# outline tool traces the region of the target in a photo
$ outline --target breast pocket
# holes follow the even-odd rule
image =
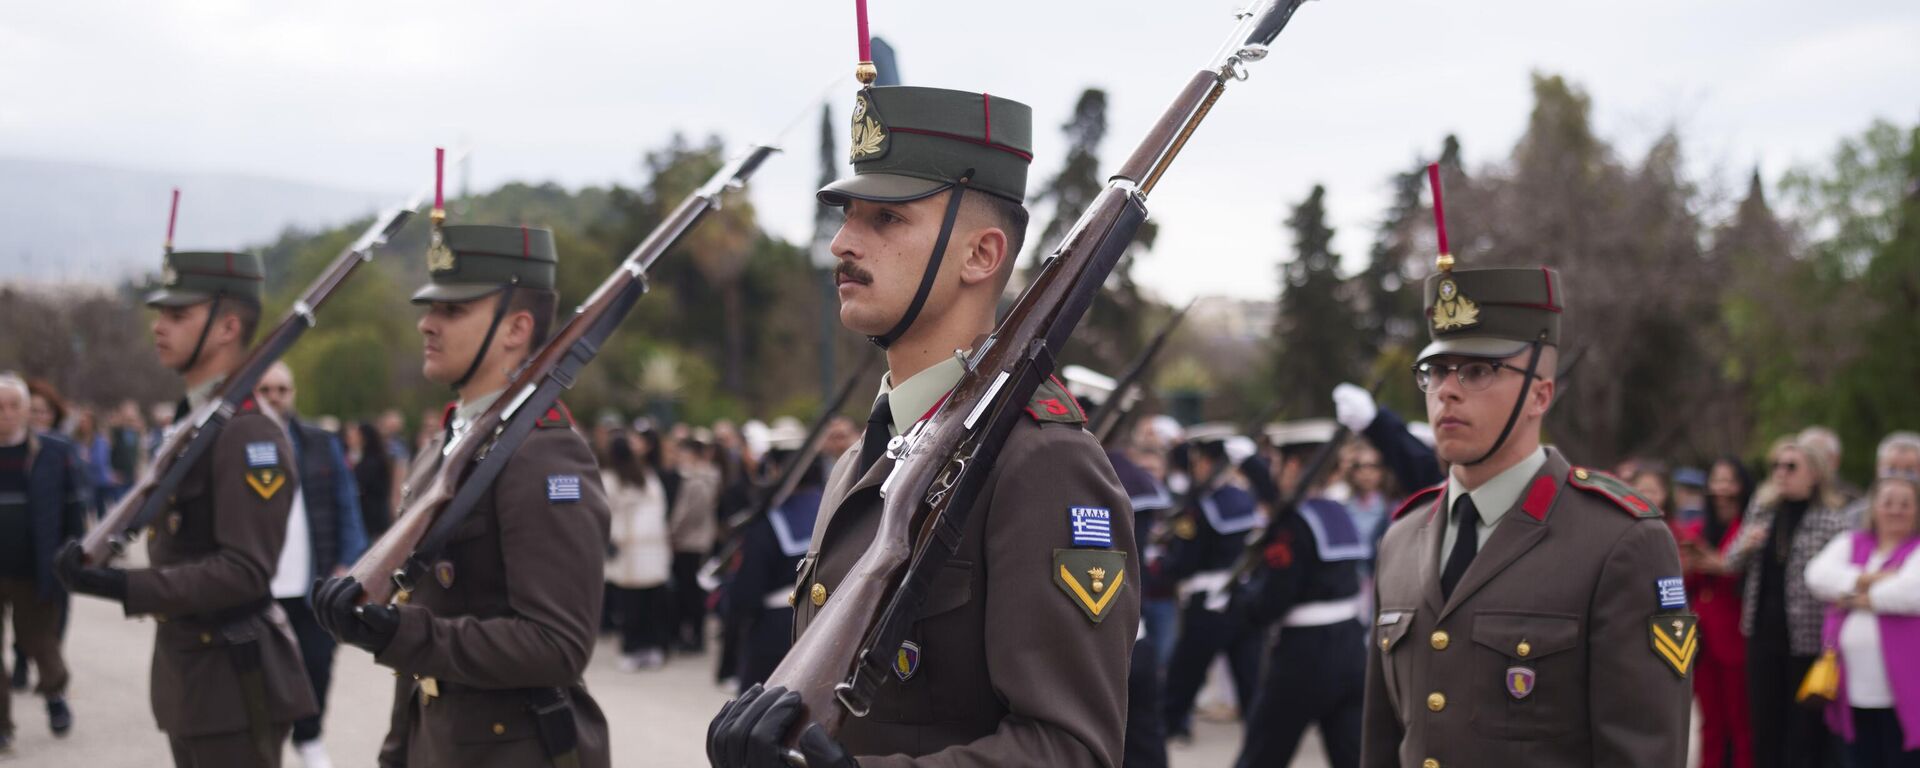
[[[1581,623],[1579,617],[1555,614],[1485,611],[1474,614],[1472,631],[1474,676],[1472,724],[1477,732],[1496,739],[1527,740],[1566,736],[1566,724],[1585,720],[1586,656],[1581,647]]]
[[[1413,625],[1416,613],[1413,609],[1398,609],[1388,608],[1380,611],[1375,618],[1375,624],[1372,643],[1374,651],[1381,654],[1381,670],[1390,703],[1395,712],[1400,712],[1401,690],[1404,676],[1411,674],[1412,661],[1397,653],[1401,643]]]
[[[959,719],[973,713],[976,690],[984,687],[985,645],[973,593],[974,564],[970,561],[950,560],[932,579],[925,602],[902,647],[894,651],[891,668],[894,679],[881,686],[872,715],[877,720],[914,724],[924,724]]]

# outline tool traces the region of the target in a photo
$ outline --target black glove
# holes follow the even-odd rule
[[[723,708],[710,723],[707,744],[710,765],[714,768],[788,768],[784,756],[783,736],[799,713],[801,700],[799,694],[778,686],[767,690],[756,684]],[[799,750],[810,768],[857,768],[857,762],[817,724],[812,724],[801,736]]]
[[[399,628],[399,616],[394,608],[384,605],[359,605],[359,599],[364,590],[352,577],[336,577],[316,582],[311,599],[317,623],[340,641],[364,649],[377,656],[391,643]]]
[[[56,553],[54,564],[55,574],[68,589],[77,593],[93,595],[121,602],[125,601],[128,589],[126,571],[109,567],[90,567],[83,564],[84,558],[79,542],[75,540],[67,543]]]

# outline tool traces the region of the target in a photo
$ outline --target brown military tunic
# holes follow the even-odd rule
[[[1137,561],[1129,502],[1098,442],[1082,428],[1085,418],[1060,386],[1051,382],[1036,394],[1027,419],[1016,426],[967,520],[959,550],[933,580],[920,617],[907,636],[918,652],[897,661],[896,677],[878,687],[870,716],[846,720],[839,738],[864,768],[915,766],[1045,766],[1052,768],[1119,765],[1124,736],[1129,662],[1139,617]],[[866,474],[855,478],[858,444],[838,460],[824,496],[809,553],[802,562],[796,595],[795,636],[804,633],[822,604],[871,543],[883,509],[878,489],[895,463],[883,455]],[[1097,623],[1057,579],[1056,551],[1074,549],[1070,510],[1077,507],[1110,510],[1112,552],[1123,553],[1124,573],[1104,573],[1107,583],[1095,592],[1086,574],[1072,574],[1092,596],[1117,591]]]
[[[224,427],[209,450],[190,469],[171,497],[169,507],[153,525],[148,543],[149,569],[128,571],[127,615],[151,614],[158,620],[151,673],[151,703],[159,728],[178,741],[220,736],[251,737],[250,705],[262,708],[269,723],[282,726],[318,712],[293,634],[268,589],[282,549],[293,497],[299,492],[286,433],[279,423],[249,399]],[[258,654],[258,685],[235,662]]]
[[[1386,533],[1379,550],[1376,615],[1368,661],[1362,761],[1365,766],[1676,766],[1686,761],[1690,698],[1687,677],[1697,645],[1693,615],[1685,611],[1676,545],[1659,511],[1598,471],[1572,469],[1556,450],[1547,448],[1547,460],[1512,509],[1501,518],[1447,601],[1440,596],[1441,541],[1448,522],[1445,485],[1415,494]]]
[[[529,697],[535,688],[566,688],[573,710],[580,767],[603,768],[610,763],[606,720],[581,679],[593,651],[601,607],[603,566],[609,531],[609,512],[592,453],[561,405],[550,410],[510,459],[491,490],[456,529],[429,573],[421,575],[408,603],[399,607],[399,632],[375,661],[397,672],[391,727],[380,756],[380,765],[416,768],[496,766],[519,768],[550,765],[537,734]],[[422,452],[407,486],[418,487],[438,469],[444,435]]]

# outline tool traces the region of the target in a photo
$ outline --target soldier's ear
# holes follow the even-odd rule
[[[1012,255],[1008,251],[1008,239],[1006,233],[997,226],[990,224],[982,224],[971,233],[967,241],[969,245],[961,264],[961,279],[964,285],[996,280],[1010,271]]]
[[[503,348],[509,351],[518,351],[528,349],[531,345],[535,326],[535,322],[530,311],[521,310],[511,310],[503,320],[500,335]]]

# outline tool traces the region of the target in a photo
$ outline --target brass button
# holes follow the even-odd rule
[[[1429,757],[1422,762],[1422,768],[1440,768],[1440,764],[1438,760]]]
[[[1390,646],[1390,639],[1386,637],[1382,637],[1380,641],[1380,646],[1383,651],[1387,650]]]
[[[208,633],[202,633],[199,637],[200,641],[203,645],[212,643],[212,636]]]
[[[1448,646],[1450,642],[1450,638],[1447,632],[1443,631],[1436,631],[1431,634],[1430,641],[1431,647],[1435,650],[1445,650]]]
[[[1434,692],[1429,695],[1427,699],[1427,706],[1431,712],[1439,712],[1445,709],[1446,703],[1446,697],[1441,692]]]
[[[814,583],[810,590],[810,601],[816,607],[822,607],[828,598],[828,592],[825,586],[819,583]]]
[[[1531,651],[1531,644],[1523,639],[1516,647],[1516,654],[1521,657],[1527,657]]]
[[[788,605],[791,607],[795,606],[797,598],[797,590],[789,591],[789,594],[786,599]]]
[[[1591,475],[1586,469],[1577,469],[1574,473],[1575,478],[1582,481],[1590,480]]]
[[[491,729],[494,735],[504,735],[506,728],[503,723],[494,723]]]

